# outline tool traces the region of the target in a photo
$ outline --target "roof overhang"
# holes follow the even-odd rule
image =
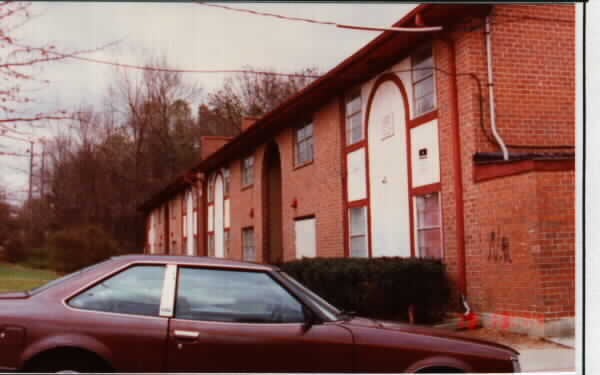
[[[208,172],[239,156],[250,152],[255,148],[304,116],[356,84],[366,81],[388,68],[401,59],[410,55],[414,48],[444,32],[428,33],[409,33],[386,31],[285,102],[261,118],[252,126],[211,155],[193,167],[192,171]],[[416,26],[415,19],[418,14],[427,26],[448,26],[454,24],[468,16],[482,16],[488,14],[492,6],[488,4],[424,4],[418,6],[393,25],[395,27],[407,27]]]
[[[192,184],[202,179],[194,174],[188,172],[180,175],[173,179],[170,183],[141,204],[137,208],[139,211],[148,212],[161,205],[165,201],[171,199],[175,195],[184,191]]]
[[[139,210],[147,212],[161,204],[189,186],[189,175],[194,175],[198,172],[209,172],[242,155],[249,153],[258,146],[279,133],[283,129],[292,125],[332,99],[341,95],[344,91],[381,73],[398,61],[411,54],[415,48],[424,42],[440,36],[444,31],[433,33],[421,33],[385,31],[362,48],[270,112],[264,115],[242,133],[190,169],[187,173],[176,178],[163,189],[138,206]],[[441,26],[446,28],[469,16],[483,16],[488,14],[492,6],[488,4],[424,4],[416,7],[392,26],[397,27],[416,27],[416,15],[428,26]]]

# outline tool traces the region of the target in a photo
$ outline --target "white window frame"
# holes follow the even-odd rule
[[[252,186],[254,182],[254,169],[255,159],[253,155],[247,157],[242,160],[242,187]]]
[[[300,128],[295,129],[294,134],[294,160],[296,166],[300,166],[314,161],[314,123],[311,121],[304,123]],[[306,154],[301,154],[301,148],[304,148]],[[311,131],[308,133],[309,129]]]
[[[419,117],[436,110],[437,106],[436,97],[435,64],[435,60],[433,54],[433,50],[431,46],[429,46],[420,50],[414,55],[411,58],[411,67],[415,69],[418,64],[426,60],[430,57],[431,59],[431,69],[430,73],[422,70],[412,70],[411,74],[413,105],[413,118]],[[416,91],[416,86],[420,83],[427,81],[428,80],[432,80],[432,92],[421,96],[417,98]],[[419,100],[431,96],[432,107],[423,110],[419,110]],[[426,54],[428,57],[423,58]],[[421,59],[417,62],[417,58]],[[423,77],[419,75],[424,74]]]
[[[441,193],[439,192],[433,192],[414,196],[415,218],[415,232],[416,250],[419,258],[424,256],[421,251],[421,245],[419,239],[420,238],[419,233],[422,231],[428,231],[437,229],[439,231],[440,239],[440,259],[444,259],[443,232],[442,210]],[[432,195],[437,195],[438,203],[438,217],[439,223],[438,225],[420,226],[419,223],[419,218],[420,212],[418,208],[417,200],[420,198]]]
[[[242,229],[242,256],[244,261],[255,262],[257,257],[256,256],[256,243],[254,227],[246,227]],[[249,239],[248,235],[250,232],[252,235]],[[252,257],[248,256],[251,251]]]
[[[365,132],[363,120],[362,115],[362,98],[360,89],[354,91],[346,97],[345,104],[345,122],[346,142],[346,146],[350,146],[357,143],[362,142],[365,138]],[[353,133],[352,122],[351,120],[358,117],[359,121],[360,131],[360,138],[356,139],[352,138]],[[358,106],[356,110],[351,112],[350,109],[350,104],[354,102],[354,100],[358,100]]]
[[[361,206],[351,207],[348,208],[348,249],[348,253],[349,257],[369,257],[369,248],[368,225],[368,210],[366,204]],[[360,233],[353,233],[352,216],[352,211],[357,209],[362,209],[364,216],[364,232]],[[365,255],[358,255],[353,253],[352,244],[352,238],[365,237]]]

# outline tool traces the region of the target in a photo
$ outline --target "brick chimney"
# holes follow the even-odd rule
[[[202,160],[207,158],[218,150],[231,140],[234,137],[216,136],[201,136],[201,154],[200,156]]]
[[[241,131],[244,132],[245,131],[255,123],[259,118],[255,117],[243,117],[242,120],[241,127]]]

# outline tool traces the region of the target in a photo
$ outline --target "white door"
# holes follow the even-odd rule
[[[411,252],[410,243],[410,230],[408,192],[407,153],[405,111],[404,104],[400,90],[394,82],[388,81],[379,86],[373,98],[368,123],[368,136],[370,179],[371,228],[372,256],[410,256]]]
[[[295,223],[295,236],[296,256],[299,260],[304,257],[316,257],[316,222],[315,218],[306,218],[308,219],[296,220]]]
[[[192,191],[189,191],[186,195],[186,223],[184,224],[187,228],[187,233],[186,254],[191,256],[194,255],[194,250],[193,246],[194,242],[194,221],[193,202]]]
[[[218,175],[215,182],[214,205],[215,209],[214,218],[214,225],[215,247],[215,257],[222,258],[224,257],[224,200],[223,181],[222,177]]]

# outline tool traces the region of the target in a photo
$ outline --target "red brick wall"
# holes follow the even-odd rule
[[[295,239],[294,218],[311,215],[315,215],[316,221],[317,255],[331,257],[344,255],[344,243],[342,179],[341,138],[340,124],[342,120],[338,100],[333,100],[323,106],[313,117],[314,131],[314,162],[299,168],[294,168],[293,144],[294,136],[291,128],[278,138],[282,157],[283,191],[283,218],[284,256],[286,260],[295,259]],[[297,200],[297,208],[292,208],[293,200]]]
[[[565,316],[573,316],[575,312],[575,171],[567,172],[547,172],[538,174],[537,185],[537,207],[539,220],[537,230],[532,236],[532,252],[536,261],[541,280],[540,291],[543,295],[544,308],[546,316],[550,318]]]
[[[343,256],[344,230],[341,218],[343,214],[340,145],[341,141],[339,103],[334,99],[314,114],[314,162],[298,168],[294,167],[294,133],[292,129],[286,129],[276,136],[274,140],[278,146],[281,160],[282,180],[282,213],[284,260],[295,259],[294,218],[312,215],[316,216],[317,228],[317,250],[319,256]],[[255,231],[255,242],[258,262],[263,262],[263,247],[266,241],[263,234],[264,216],[262,204],[264,183],[263,179],[265,150],[267,142],[255,150],[254,184],[250,187],[241,188],[241,158],[230,163],[231,177],[231,258],[242,259],[242,243],[241,234],[242,228],[253,226]],[[292,203],[296,199],[297,207],[293,208]]]
[[[500,150],[486,139],[480,127],[478,91],[474,79],[460,75],[457,79],[464,206],[467,296],[476,312],[505,312],[517,315],[551,318],[574,315],[574,172],[535,172],[474,183],[472,158],[475,152]],[[506,143],[546,145],[574,144],[574,14],[574,5],[499,5],[494,7],[493,43],[497,126]],[[458,256],[456,236],[456,201],[454,181],[457,172],[453,166],[451,76],[439,71],[436,75],[439,122],[443,222],[445,261],[454,280],[459,279]],[[458,73],[475,73],[481,79],[484,98],[483,116],[485,127],[490,135],[489,108],[486,85],[487,79],[485,48],[482,20],[471,20],[449,35],[456,52],[456,68]],[[436,66],[445,71],[450,70],[448,41],[435,40],[434,47]],[[572,22],[553,22],[523,19],[524,16],[567,19]],[[503,261],[502,242],[504,236],[511,262]]]
[[[574,314],[574,171],[543,172],[537,171],[475,183],[472,157],[476,152],[500,150],[496,145],[488,141],[480,127],[480,101],[476,81],[467,75],[456,77],[464,210],[467,296],[475,312],[504,312],[518,315],[550,318]],[[493,12],[493,44],[497,125],[502,136],[508,143],[545,145],[574,144],[574,5],[496,5]],[[314,116],[315,161],[311,164],[295,169],[293,161],[293,129],[287,129],[274,138],[280,152],[282,172],[283,247],[286,261],[295,257],[294,218],[315,215],[317,224],[317,248],[319,256],[343,256],[345,239],[341,140],[341,117],[339,100],[324,104]],[[436,74],[441,171],[444,259],[453,278],[459,279],[459,255],[457,245],[455,177],[459,174],[453,163],[453,103],[451,99],[451,76],[439,70]],[[241,156],[229,165],[231,172],[231,237],[230,258],[242,259],[241,228],[254,226],[257,261],[263,261],[263,174],[265,146],[270,140],[255,150],[254,186],[241,189]],[[485,43],[482,19],[474,19],[446,34],[450,41],[434,40],[434,55],[437,67],[446,72],[451,70],[449,45],[454,45],[457,73],[475,73],[482,82],[484,127],[490,132]],[[562,19],[568,21],[547,21],[538,18]]]
[[[497,122],[497,126],[506,143],[510,144],[561,145],[575,145],[575,22],[575,4],[552,4],[550,5],[499,5],[494,7],[492,35]],[[536,19],[522,19],[528,17]]]

